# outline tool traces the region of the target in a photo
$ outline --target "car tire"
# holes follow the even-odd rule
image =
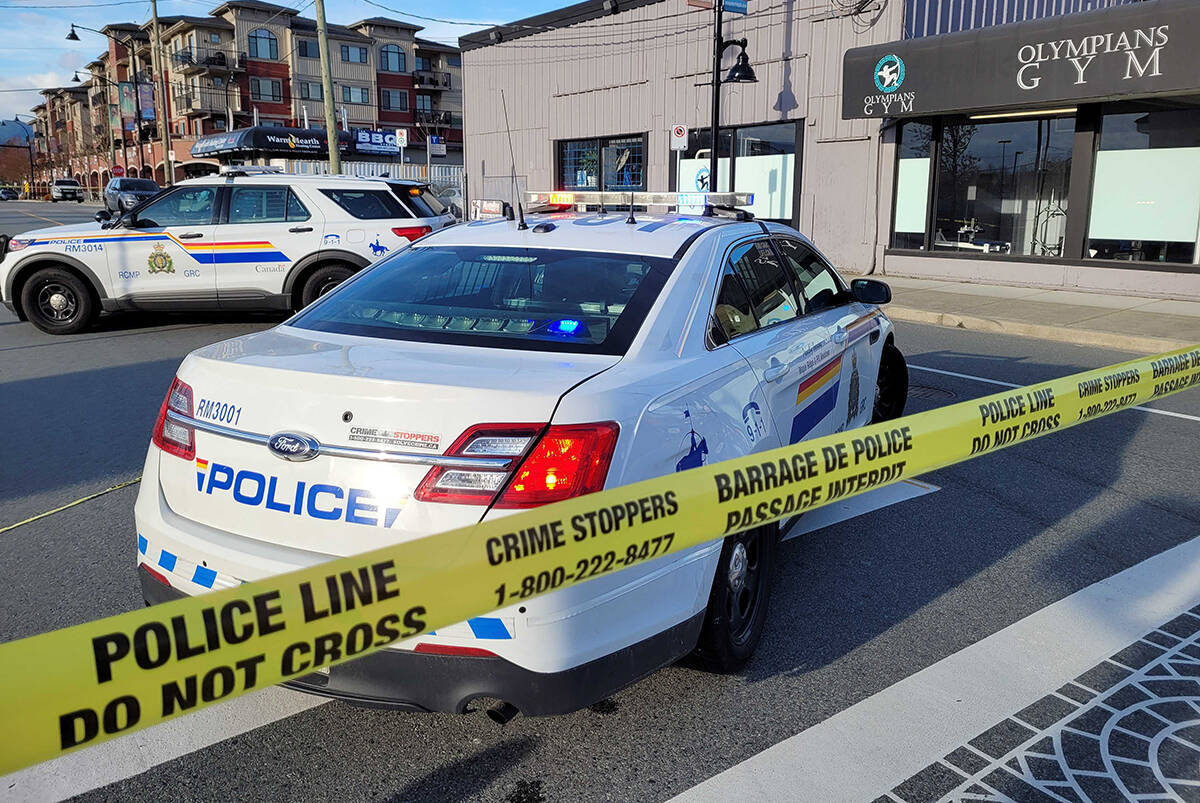
[[[84,280],[69,271],[59,268],[51,267],[38,270],[23,284],[21,291],[21,302],[23,310],[30,322],[43,332],[57,335],[76,334],[89,326],[96,313],[96,302],[92,292]]]
[[[335,263],[322,266],[307,277],[301,291],[301,307],[306,307],[318,298],[331,290],[343,281],[352,276],[354,271],[350,266],[343,263]]]
[[[51,196],[51,202],[53,203],[57,203],[58,201],[59,200]]]
[[[874,423],[896,419],[903,415],[908,393],[908,369],[903,353],[890,341],[884,344],[881,354],[880,368],[877,381],[872,421]]]
[[[727,537],[723,543],[700,636],[694,654],[701,666],[711,672],[729,674],[741,670],[753,654],[761,638],[765,626],[778,538],[778,527],[772,524]]]

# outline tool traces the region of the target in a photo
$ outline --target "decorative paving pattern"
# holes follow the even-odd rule
[[[1199,605],[1163,625],[1064,686],[988,730],[915,775],[875,801],[915,803],[950,801],[1097,803],[1129,801],[1200,803],[1200,609]]]

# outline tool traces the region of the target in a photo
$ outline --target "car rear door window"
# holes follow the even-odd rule
[[[796,318],[799,308],[795,298],[795,292],[789,277],[778,256],[767,239],[760,239],[735,246],[728,261],[734,272],[741,280],[750,300],[751,307],[760,326],[764,327]]]
[[[322,189],[323,193],[349,214],[358,219],[375,219],[412,218],[411,214],[387,189],[373,190],[364,190]]]
[[[788,265],[793,271],[806,303],[805,313],[810,313],[837,306],[844,302],[843,287],[833,271],[816,253],[813,249],[800,241],[788,238],[777,238],[776,244]]]
[[[731,265],[726,264],[721,280],[714,309],[716,324],[723,336],[725,342],[758,329],[758,325],[746,290],[740,278],[733,270]],[[721,338],[714,337],[719,343]]]
[[[245,223],[277,223],[307,220],[310,216],[307,210],[287,187],[268,187],[244,186],[232,188],[229,205],[228,222],[232,224]]]

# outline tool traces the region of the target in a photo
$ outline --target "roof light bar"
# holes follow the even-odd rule
[[[642,192],[596,191],[566,192],[531,192],[525,192],[525,199],[531,205],[569,206],[582,205],[628,205],[632,200],[633,205],[701,207],[705,206],[726,207],[741,207],[754,205],[754,194],[747,192]]]

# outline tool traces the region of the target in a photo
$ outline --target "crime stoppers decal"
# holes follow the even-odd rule
[[[1200,385],[1200,345],[1030,386],[717,464],[706,465],[242,585],[0,645],[0,721],[14,724],[0,733],[0,775],[330,665],[339,664],[403,639],[485,615],[500,606],[621,570],[872,489],[1052,433],[1142,403]],[[197,463],[197,470],[207,475],[216,469]]]

